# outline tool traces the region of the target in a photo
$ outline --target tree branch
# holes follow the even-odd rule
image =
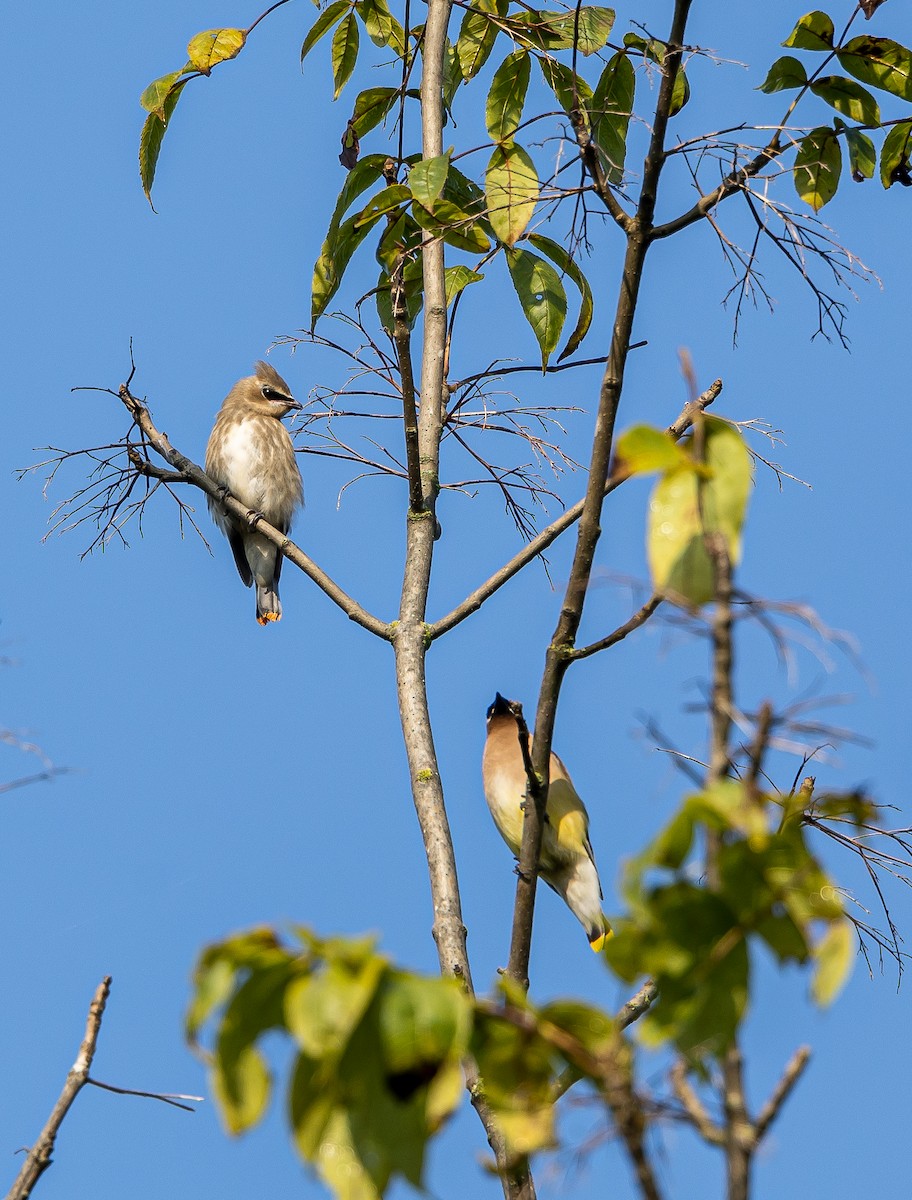
[[[89,1082],[89,1073],[95,1053],[103,1015],[112,982],[111,977],[105,976],[97,988],[89,1008],[85,1031],[77,1057],[67,1076],[66,1082],[38,1139],[31,1148],[13,1186],[7,1196],[7,1200],[27,1200],[39,1178],[51,1164],[56,1139],[61,1125],[80,1090]]]
[[[132,394],[127,383],[120,387],[118,394],[137,426],[155,451],[180,474],[181,480],[192,484],[220,503],[227,512],[247,523],[257,516],[231,495],[227,495],[201,468],[174,448],[167,436],[157,428],[146,405]],[[390,626],[370,613],[351,597],[283,533],[272,526],[259,516],[256,522],[256,531],[282,550],[284,556],[304,573],[352,620],[371,633],[387,641],[391,639]],[[154,478],[159,469],[150,463],[149,475]],[[145,465],[138,467],[134,461],[135,468],[147,474]]]
[[[753,1143],[756,1147],[762,1140],[803,1073],[808,1064],[811,1054],[810,1047],[805,1045],[798,1048],[786,1068],[776,1087],[755,1121],[753,1131]]]

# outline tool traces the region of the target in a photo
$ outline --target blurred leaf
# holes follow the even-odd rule
[[[557,345],[567,312],[566,294],[556,271],[540,257],[527,250],[507,249],[507,263],[512,281],[524,313],[537,339],[541,352],[542,369],[546,367],[550,356]]]
[[[802,62],[792,56],[782,56],[772,64],[765,80],[758,89],[767,94],[802,87],[807,81],[807,76],[805,68]]]
[[[851,40],[836,53],[842,68],[861,82],[877,88],[907,101],[912,101],[912,52],[904,46],[888,38],[877,38],[864,35]]]
[[[588,281],[576,262],[564,246],[540,234],[531,234],[528,238],[529,243],[548,257],[570,278],[580,292],[581,300],[579,316],[575,327],[558,357],[559,362],[570,356],[579,347],[590,327],[593,313],[593,302],[591,289]]]
[[[832,922],[814,949],[815,969],[811,984],[811,994],[815,1002],[822,1007],[830,1005],[844,986],[852,969],[856,948],[856,939],[853,924],[846,918]]]
[[[593,94],[590,112],[592,135],[609,183],[619,183],[623,177],[629,121],[633,108],[635,93],[635,72],[628,54],[617,52],[608,62],[602,72]]]
[[[816,79],[810,86],[811,91],[841,113],[862,124],[875,125],[880,124],[880,112],[878,103],[872,94],[854,80],[838,76],[827,76]]]
[[[831,18],[824,12],[817,10],[803,16],[798,22],[793,31],[782,44],[787,47],[818,51],[824,51],[832,49],[835,29]]]
[[[882,184],[886,188],[897,182],[905,186],[912,186],[912,174],[910,174],[910,158],[912,158],[912,121],[906,121],[893,126],[885,138],[881,151],[880,176]]]
[[[357,0],[355,7],[364,24],[369,37],[375,45],[389,47],[399,56],[404,55],[406,44],[405,31],[397,19],[392,15],[387,0]]]
[[[312,1059],[336,1058],[343,1053],[353,1032],[374,997],[388,965],[383,957],[375,955],[355,967],[334,961],[329,962],[322,971],[297,978],[287,988],[284,999],[285,1024],[303,1052]]]
[[[163,138],[178,100],[187,81],[183,79],[171,88],[162,104],[162,117],[151,111],[143,124],[140,141],[139,160],[141,180],[144,192],[151,206],[151,191]]]
[[[837,192],[842,163],[842,154],[838,139],[829,127],[818,127],[801,140],[795,162],[794,175],[795,188],[800,198],[818,212]]]
[[[504,146],[495,146],[487,168],[485,182],[489,221],[496,235],[506,246],[511,247],[525,230],[533,215],[540,190],[540,185],[533,162],[525,150],[515,142]]]
[[[233,28],[206,30],[194,36],[188,46],[188,58],[193,68],[209,76],[212,67],[221,62],[231,60],[239,54],[246,41],[246,30]]]
[[[450,160],[450,152],[430,159],[424,159],[414,164],[409,173],[408,179],[412,194],[417,201],[430,211],[433,211],[434,204],[440,196],[446,182]]]
[[[551,1045],[536,1031],[521,1030],[500,1015],[477,1012],[470,1047],[485,1083],[485,1095],[508,1142],[511,1154],[520,1155],[546,1148],[554,1144],[554,1109],[552,1091],[556,1074],[555,1053]]]
[[[496,70],[487,97],[485,114],[486,128],[492,140],[499,143],[510,141],[520,122],[530,77],[530,59],[527,51],[521,49],[510,53]]]
[[[351,8],[349,0],[334,0],[334,2],[328,5],[318,17],[306,36],[301,49],[301,58],[302,62],[312,48]]]
[[[617,464],[631,475],[670,470],[680,466],[693,466],[693,462],[683,447],[665,430],[646,425],[636,425],[627,430],[617,438],[615,452]]]
[[[446,303],[448,307],[459,293],[471,284],[482,280],[484,275],[464,265],[460,264],[455,266],[445,268]]]
[[[378,87],[362,91],[356,99],[351,122],[358,137],[363,136],[383,121],[399,100],[399,88]]]
[[[235,1135],[245,1132],[258,1122],[264,1114],[268,1104],[271,1088],[270,1074],[262,1056],[253,1046],[248,1044],[238,1048],[237,1054],[229,1058],[221,1054],[217,1056],[213,1076],[213,1092],[229,1133]]]
[[[339,22],[332,39],[331,57],[334,83],[333,100],[337,99],[352,73],[356,64],[359,45],[359,35],[357,22],[353,14],[350,13]]]

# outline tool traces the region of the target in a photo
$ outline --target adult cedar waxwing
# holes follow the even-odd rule
[[[550,762],[550,779],[539,864],[539,876],[561,896],[585,929],[592,950],[600,952],[611,933],[611,928],[601,909],[602,892],[588,833],[588,813],[560,759],[552,752]],[[482,766],[485,799],[500,833],[515,856],[519,859],[523,828],[523,811],[527,782],[515,716],[515,704],[498,693],[487,711],[487,733]]]
[[[292,396],[288,385],[271,365],[259,360],[255,365],[255,374],[235,383],[221,407],[206,450],[206,474],[247,507],[283,533],[289,532],[293,511],[303,503],[303,485],[291,439],[281,420],[289,411],[303,407]],[[256,619],[261,626],[280,619],[282,611],[277,589],[283,561],[281,550],[245,522],[229,515],[217,501],[209,497],[209,507],[215,521],[228,538],[240,576],[247,587],[256,582]]]

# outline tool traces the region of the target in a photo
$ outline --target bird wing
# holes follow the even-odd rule
[[[232,551],[239,574],[245,586],[250,587],[253,581],[252,573],[247,559],[242,535],[232,528],[226,531],[228,540]]]

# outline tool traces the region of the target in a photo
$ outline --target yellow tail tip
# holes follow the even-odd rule
[[[614,936],[613,931],[606,920],[604,930],[589,939],[589,944],[594,953],[601,953],[609,939]]]

